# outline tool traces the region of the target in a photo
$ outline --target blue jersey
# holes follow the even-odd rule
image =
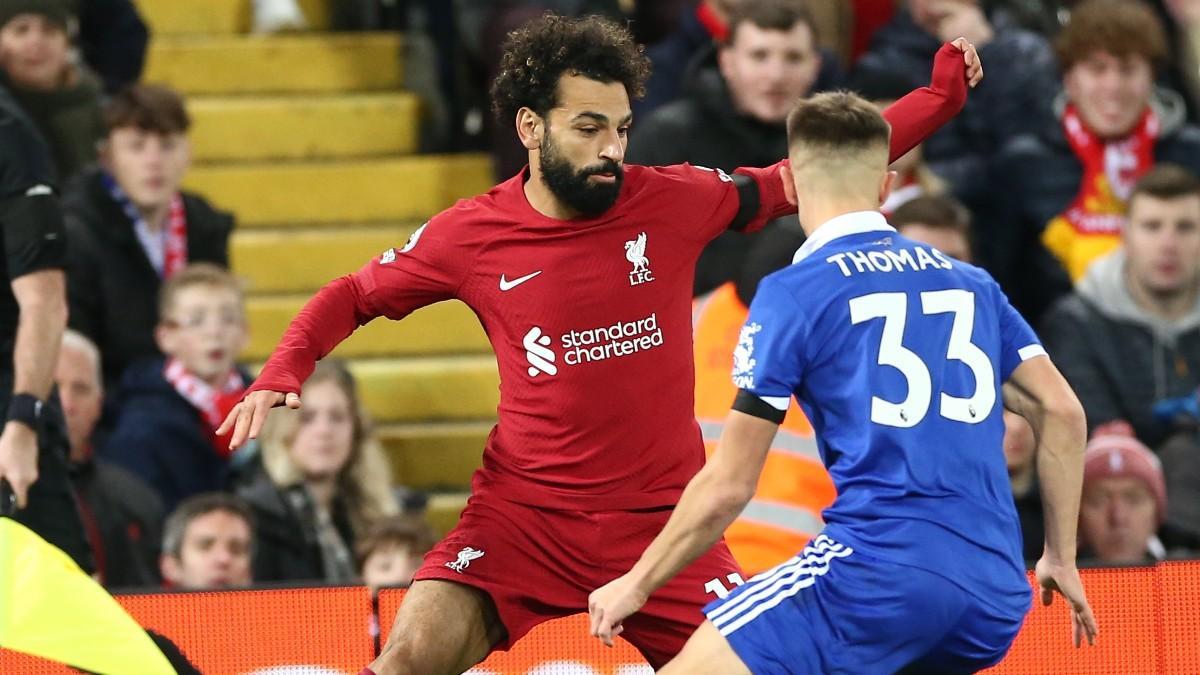
[[[835,503],[824,512],[826,535],[872,557],[937,573],[990,603],[1022,613],[1031,602],[1023,565],[1020,533],[1002,449],[1004,427],[1001,385],[1022,361],[1045,353],[1028,324],[1018,315],[989,274],[897,234],[878,213],[863,212],[839,217],[823,225],[797,254],[794,264],[763,279],[754,299],[735,354],[734,379],[738,387],[781,409],[794,394],[813,424],[820,451],[839,493]]]

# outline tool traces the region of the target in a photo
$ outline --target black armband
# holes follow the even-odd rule
[[[760,189],[758,183],[750,176],[743,174],[732,174],[731,179],[738,193],[739,201],[739,208],[729,226],[730,230],[742,231],[754,220],[758,213],[761,205]]]
[[[733,410],[777,424],[781,424],[784,420],[787,410],[780,410],[772,406],[756,395],[744,390],[739,390],[732,405]]]
[[[8,275],[11,280],[33,272],[48,269],[63,269],[66,261],[66,240],[64,220],[58,199],[47,185],[38,185],[29,189],[25,194],[13,197],[0,204],[0,224],[2,228]]]
[[[39,429],[43,406],[43,401],[31,394],[25,393],[17,393],[12,396],[8,409],[7,421],[14,421],[22,423],[35,431]]]

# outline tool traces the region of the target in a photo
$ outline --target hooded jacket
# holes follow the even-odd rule
[[[105,134],[101,106],[102,91],[100,82],[87,71],[80,70],[77,81],[70,86],[48,91],[38,91],[20,88],[5,77],[5,85],[36,125],[51,149],[57,174],[61,183],[69,179],[96,159],[98,144]]]
[[[1172,423],[1154,418],[1153,405],[1160,400],[1192,394],[1200,383],[1200,300],[1186,316],[1170,322],[1149,314],[1134,301],[1125,282],[1126,253],[1122,249],[1095,262],[1072,294],[1062,299],[1046,316],[1041,333],[1047,350],[1082,402],[1087,418],[1089,433],[1100,425],[1117,420],[1130,422],[1138,439],[1156,451],[1175,430]]]

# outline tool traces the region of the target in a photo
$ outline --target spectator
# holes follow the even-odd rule
[[[922,195],[940,195],[946,191],[948,185],[925,163],[923,143],[892,163],[890,168],[897,173],[893,189],[880,210],[889,217],[903,204]],[[860,70],[850,82],[848,88],[869,100],[881,110],[886,108],[920,85],[909,81],[903,74],[893,71],[871,70],[864,71]]]
[[[1048,106],[1054,91],[1054,57],[1044,37],[1020,28],[1001,10],[985,13],[978,0],[909,0],[907,8],[899,11],[873,38],[870,49],[857,63],[858,74],[883,71],[897,73],[914,82],[923,82],[940,44],[962,36],[975,45],[986,68],[986,78],[970,96],[962,112],[925,143],[925,157],[931,167],[952,186],[954,193],[969,204],[983,198],[989,191],[986,168],[991,157],[1008,140],[1030,129],[1031,112]]]
[[[971,225],[970,214],[964,206],[951,198],[926,196],[903,203],[888,220],[902,235],[930,245],[951,257],[969,263],[973,261],[971,241]]]
[[[795,101],[811,92],[820,68],[821,56],[816,47],[811,16],[799,0],[750,0],[738,6],[729,16],[729,35],[718,51],[719,69],[697,71],[692,87],[685,97],[661,108],[635,128],[626,158],[631,164],[666,165],[686,162],[730,172],[741,166],[767,166],[787,155],[785,119]],[[696,267],[695,295],[703,295],[735,277],[751,245],[750,240],[739,233],[727,231],[707,246]]]
[[[1120,249],[1094,263],[1074,293],[1061,301],[1047,316],[1042,331],[1045,345],[1084,404],[1090,430],[1116,422],[1129,424],[1137,439],[1158,452],[1170,478],[1173,497],[1165,533],[1171,546],[1194,547],[1200,543],[1200,474],[1200,446],[1196,434],[1197,414],[1175,414],[1195,406],[1197,388],[1200,384],[1200,178],[1180,167],[1162,164],[1143,177],[1134,189]]]
[[[299,411],[281,410],[273,414],[260,434],[265,472],[239,491],[253,508],[259,525],[259,548],[255,562],[256,578],[265,581],[301,580],[346,583],[358,578],[353,553],[357,537],[365,533],[375,520],[398,513],[398,507],[390,489],[390,472],[380,447],[373,438],[351,374],[338,362],[321,361],[302,389],[303,408]]]
[[[66,0],[0,0],[0,65],[3,69],[6,85],[37,126],[50,146],[58,176],[65,180],[96,159],[98,141],[104,136],[101,112],[101,85],[92,75],[79,67],[72,60],[69,27],[75,19]]]
[[[179,191],[191,159],[187,135],[190,121],[180,96],[166,87],[139,85],[125,90],[111,100],[105,110],[106,137],[99,167],[89,170],[70,186],[64,199],[69,233],[69,293],[71,326],[96,342],[105,358],[105,385],[114,390],[121,374],[135,359],[159,355],[154,335],[157,297],[162,283],[190,262],[208,262],[224,267],[228,259],[228,239],[235,222],[229,214],[217,210],[198,195]]]
[[[158,492],[168,511],[190,495],[224,489],[231,483],[229,439],[214,432],[243,394],[249,379],[235,367],[235,360],[247,342],[243,295],[238,281],[225,270],[207,263],[196,263],[182,270],[163,285],[156,338],[166,358],[151,358],[132,365],[121,382],[114,430],[102,448],[101,457],[116,462],[138,476]]]
[[[1082,279],[1092,262],[1119,246],[1129,193],[1137,179],[1158,162],[1172,162],[1200,171],[1200,130],[1186,124],[1183,101],[1177,93],[1153,87],[1154,70],[1166,54],[1164,31],[1155,13],[1139,1],[1089,0],[1078,6],[1056,44],[1063,73],[1063,94],[1056,103],[1056,115],[1045,119],[1040,130],[1011,142],[997,158],[995,212],[1005,214],[981,235],[992,255],[987,266],[1010,294],[1023,297],[1030,293],[1046,296],[1055,270],[1042,265],[1031,271],[1039,251],[1049,249],[1074,281]],[[1021,308],[1034,315],[1027,303]]]
[[[219,590],[247,586],[252,583],[251,558],[254,547],[254,527],[252,512],[241,499],[226,493],[195,494],[181,503],[166,521],[160,565],[164,580],[172,588],[187,590]]]
[[[101,357],[94,343],[75,331],[64,332],[54,378],[64,412],[70,445],[71,476],[101,582],[109,587],[136,587],[157,585],[159,581],[157,561],[161,546],[161,525],[165,515],[159,497],[139,479],[120,467],[93,457],[93,435],[100,416],[104,394],[101,373]]]
[[[145,60],[150,33],[132,0],[79,0],[79,46],[85,62],[102,79],[105,92],[114,94],[140,80]]]
[[[383,586],[409,587],[415,573],[421,566],[424,556],[435,544],[436,538],[428,525],[422,521],[404,517],[395,517],[379,521],[359,540],[356,549],[357,564],[364,583],[375,593]]]
[[[1130,219],[1123,229],[1121,248],[1094,263],[1073,294],[1059,302],[1047,316],[1041,332],[1048,350],[1080,398],[1087,415],[1089,431],[1118,419],[1130,423],[1138,440],[1156,449],[1178,430],[1170,421],[1156,419],[1153,408],[1158,401],[1191,394],[1200,384],[1200,179],[1183,168],[1166,165],[1155,168],[1137,183],[1130,201]]]
[[[1103,433],[1093,438],[1086,450],[1079,533],[1081,546],[1080,561],[1089,558],[1103,564],[1126,564],[1151,562],[1165,558],[1165,548],[1154,533],[1166,517],[1167,495],[1162,467],[1153,453],[1133,437]]]

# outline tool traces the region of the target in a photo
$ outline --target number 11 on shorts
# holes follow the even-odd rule
[[[726,576],[729,586],[726,586],[720,578],[715,578],[706,583],[704,587],[705,592],[714,594],[719,599],[723,599],[728,596],[734,587],[741,586],[746,583],[740,574],[735,572]]]

